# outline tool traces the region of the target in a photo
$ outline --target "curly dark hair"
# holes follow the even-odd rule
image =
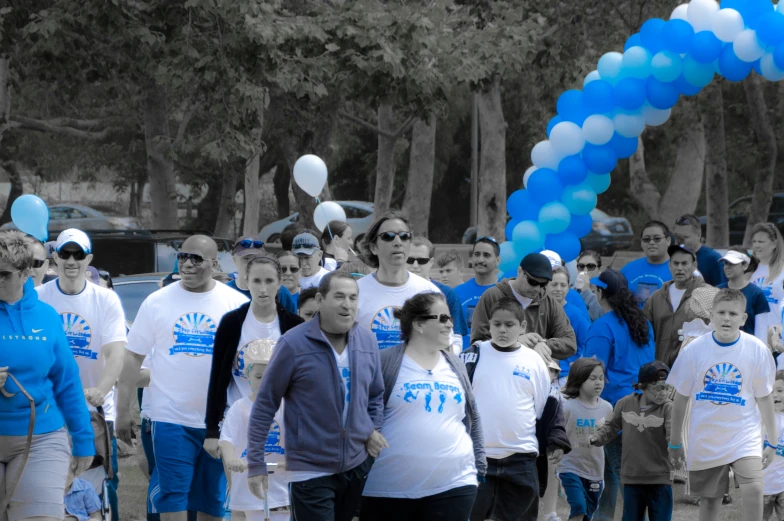
[[[619,316],[619,322],[627,324],[633,342],[639,347],[647,345],[650,339],[649,334],[649,323],[647,319],[639,305],[639,301],[635,295],[628,288],[621,288],[613,294],[605,293],[604,296],[611,308]],[[600,288],[596,289],[604,291]]]

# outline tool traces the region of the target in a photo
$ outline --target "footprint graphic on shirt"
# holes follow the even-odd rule
[[[439,414],[443,412],[444,406],[446,399],[446,395],[442,393],[442,394],[439,395],[440,406],[439,404],[438,412]]]
[[[425,408],[426,412],[432,412],[430,405],[432,397],[431,393],[428,393],[425,397]]]

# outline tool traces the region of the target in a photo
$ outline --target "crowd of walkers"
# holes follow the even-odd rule
[[[294,225],[282,233],[283,252],[271,254],[257,237],[240,237],[232,249],[237,275],[225,284],[218,279],[217,245],[201,234],[186,239],[177,254],[177,269],[143,303],[128,330],[120,300],[92,262],[91,240],[82,230],[67,230],[48,248],[18,231],[0,232],[0,491],[7,520],[89,518],[96,511],[91,473],[105,469],[96,462],[90,410],[107,420],[113,445],[108,499],[114,521],[118,518],[116,436],[130,444],[134,435],[133,403],[141,402],[145,475],[149,476],[147,510],[150,521],[238,518],[310,521],[389,520],[555,520],[559,489],[567,497],[570,520],[613,520],[620,493],[625,521],[672,519],[674,479],[682,477],[700,502],[700,521],[718,519],[721,503],[728,501],[731,479],[741,488],[743,520],[784,519],[784,373],[776,372],[784,299],[784,239],[771,223],[755,226],[751,251],[735,245],[722,255],[702,244],[700,220],[685,214],[670,227],[659,221],[647,222],[639,238],[645,256],[617,270],[605,269],[598,253],[586,250],[570,264],[551,251],[527,254],[514,273],[499,273],[500,247],[493,237],[478,237],[469,254],[474,277],[464,282],[465,259],[453,250],[436,257],[433,243],[413,231],[404,215],[390,212],[378,218],[358,243],[346,223],[331,222],[321,234]]]

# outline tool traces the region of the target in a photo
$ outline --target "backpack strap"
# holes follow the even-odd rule
[[[477,342],[469,347],[468,349],[464,350],[458,355],[461,360],[465,364],[469,379],[472,384],[476,366],[479,360],[480,354],[479,343]]]

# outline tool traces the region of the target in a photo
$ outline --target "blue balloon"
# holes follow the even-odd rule
[[[651,59],[653,55],[645,47],[639,46],[631,48],[624,52],[622,63],[624,75],[633,78],[638,78],[643,79],[647,77],[651,74]]]
[[[639,109],[644,103],[646,98],[645,87],[645,80],[634,78],[624,78],[618,82],[614,90],[616,104],[622,108],[631,111]]]
[[[756,29],[764,15],[773,9],[773,4],[768,0],[721,0],[720,5],[721,9],[730,8],[737,10],[743,18],[746,28]]]
[[[513,235],[513,230],[521,221],[516,220],[512,219],[507,222],[505,229],[505,239],[511,242]]]
[[[583,101],[583,95],[581,91],[575,89],[571,89],[560,95],[557,101],[557,113],[563,120],[573,122],[581,126],[587,116]]]
[[[514,250],[521,258],[525,255],[532,252],[539,251],[542,249],[545,234],[541,229],[539,223],[531,220],[520,222],[515,228],[512,235],[513,239]]]
[[[585,107],[589,114],[602,114],[612,112],[614,105],[614,88],[609,82],[602,80],[594,80],[583,87],[583,102]]]
[[[665,50],[678,54],[682,54],[689,53],[691,49],[695,34],[694,29],[687,21],[679,19],[672,19],[667,21],[662,29],[662,34]]]
[[[538,218],[539,224],[542,231],[548,233],[561,233],[567,229],[571,220],[571,214],[564,204],[555,201],[542,205]]]
[[[597,174],[590,172],[585,181],[598,195],[606,191],[609,187],[611,183],[611,174]]]
[[[682,75],[672,83],[680,94],[686,96],[693,96],[701,92],[702,88],[689,83],[682,73]]]
[[[562,160],[558,167],[558,174],[559,178],[564,185],[575,184],[579,184],[586,178],[588,171],[586,166],[580,154],[566,157]]]
[[[620,159],[631,157],[637,149],[638,143],[638,139],[635,137],[625,137],[617,133],[615,133],[608,145],[610,146],[615,156]],[[591,169],[592,172],[599,172],[599,171]],[[612,170],[608,170],[606,172],[608,173]]]
[[[510,195],[507,201],[507,212],[513,220],[521,221],[529,219],[535,219],[538,215],[541,204],[537,204],[532,198],[529,190],[517,190]],[[554,176],[555,172],[549,170]]]
[[[751,71],[752,67],[751,63],[742,61],[735,55],[732,45],[726,45],[722,51],[718,62],[720,74],[730,81],[737,82],[741,81],[747,77]]]
[[[38,239],[43,242],[48,239],[48,233],[49,211],[44,201],[38,196],[31,194],[26,194],[17,198],[13,203],[11,209],[11,215],[14,225],[21,231]]]
[[[660,81],[668,83],[674,81],[681,75],[683,68],[683,61],[680,56],[669,51],[661,51],[654,56],[651,62],[652,75]]]
[[[784,13],[773,11],[767,13],[760,18],[759,24],[756,30],[758,39],[767,46],[774,46],[784,41]]]
[[[499,264],[499,269],[503,272],[514,270],[516,270],[522,257],[517,255],[512,242],[507,241],[500,244],[501,260]]]
[[[550,119],[550,120],[547,126],[546,133],[549,137],[552,130],[554,126],[563,121],[561,117],[557,115]]]
[[[593,221],[590,213],[585,215],[572,215],[571,218],[570,224],[566,231],[573,234],[578,237],[583,237],[592,231]]]
[[[784,43],[780,43],[775,49],[773,54],[774,62],[779,69],[784,69]]]
[[[571,213],[577,215],[583,215],[588,214],[596,207],[597,201],[597,194],[585,183],[578,185],[571,185],[564,188],[561,200]]]
[[[614,151],[611,144],[603,145],[594,145],[586,143],[582,153],[583,159],[590,171],[598,173],[609,173],[615,168],[617,161],[617,156]]]
[[[663,30],[666,23],[664,20],[658,18],[654,18],[646,21],[642,26],[640,30],[641,38],[643,45],[648,49],[651,54],[655,54],[664,49]]]
[[[696,33],[692,42],[691,57],[699,63],[713,63],[721,54],[723,43],[717,38],[713,32],[708,30]]]
[[[562,183],[560,181],[557,174],[553,170],[547,169],[538,169],[530,175],[527,186],[532,202],[539,206],[551,201],[558,199],[563,189]]]
[[[560,255],[564,262],[569,262],[576,259],[579,255],[581,250],[581,244],[579,238],[574,234],[567,231],[556,235],[548,235],[545,241],[545,248],[554,251]]]
[[[642,39],[640,33],[635,33],[626,40],[624,47],[624,51],[625,51],[632,47],[639,46],[643,46]]]
[[[648,78],[646,85],[647,98],[652,107],[662,110],[671,108],[677,103],[679,96],[679,91],[673,83],[666,83],[653,78]]]
[[[701,88],[706,86],[712,81],[715,74],[715,70],[713,64],[704,64],[697,61],[692,58],[687,56],[683,61],[683,77],[691,84]]]

